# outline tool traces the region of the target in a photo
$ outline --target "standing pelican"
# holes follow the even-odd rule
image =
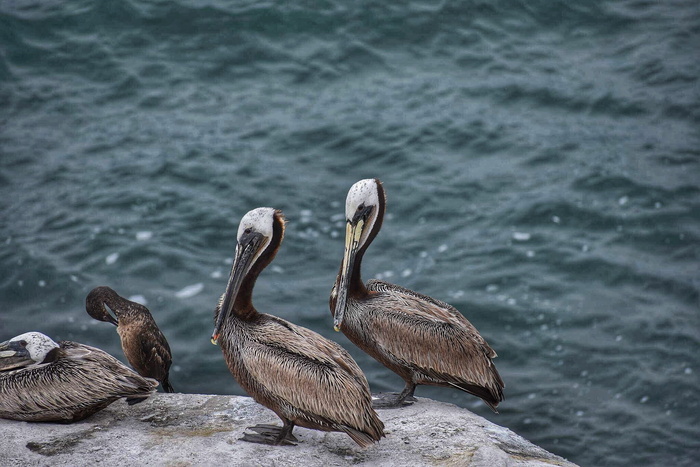
[[[172,362],[171,351],[167,341],[147,308],[140,304],[126,299],[117,294],[112,288],[101,286],[93,289],[86,298],[86,312],[96,320],[109,322],[117,327],[117,331],[120,337],[122,349],[130,364],[140,375],[158,380],[162,385],[165,392],[171,393],[175,391],[169,381],[169,370]],[[111,309],[116,318],[106,310],[105,305]]]
[[[154,392],[159,382],[152,379],[142,377],[102,350],[70,341],[57,343],[47,336],[37,332],[28,332],[0,344],[0,418],[37,422],[61,422],[68,423],[81,420],[101,410],[119,398],[126,397],[130,405],[144,400]]]
[[[384,437],[383,424],[371,406],[371,396],[366,378],[356,363],[342,347],[312,331],[271,315],[259,313],[253,306],[252,293],[258,275],[272,261],[281,245],[285,228],[285,221],[281,211],[270,208],[257,208],[247,213],[241,220],[238,231],[236,252],[227,287],[216,308],[212,344],[220,343],[227,365],[240,386],[258,402],[275,412],[282,420],[284,426],[260,425],[250,428],[260,434],[244,434],[243,440],[266,444],[293,444],[297,440],[292,434],[294,425],[324,431],[346,432],[359,446],[366,447]]]
[[[417,384],[423,384],[456,388],[479,397],[495,411],[498,404],[504,399],[503,392],[504,384],[492,361],[496,354],[481,336],[473,325],[453,307],[441,301],[380,280],[371,280],[365,285],[361,278],[361,261],[366,250],[381,228],[386,202],[383,186],[378,179],[364,179],[350,187],[346,202],[346,234],[344,256],[330,299],[330,307],[336,331],[341,330],[357,346],[400,376],[406,383],[404,390],[396,397],[389,398],[383,395],[375,399],[374,407],[397,407],[412,399]]]

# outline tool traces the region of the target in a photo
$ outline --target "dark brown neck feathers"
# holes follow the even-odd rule
[[[47,353],[44,359],[41,363],[41,364],[45,364],[54,362],[64,355],[64,351],[59,347],[56,347]]]
[[[281,245],[284,236],[285,226],[285,221],[282,212],[278,210],[274,214],[273,231],[271,241],[265,250],[257,259],[243,280],[233,306],[233,310],[241,319],[249,319],[258,314],[252,303],[252,297],[254,286],[259,275],[272,261],[275,257]]]
[[[370,232],[364,245],[357,251],[354,264],[349,281],[348,295],[359,298],[368,296],[369,292],[366,287],[361,277],[361,265],[363,257],[367,249],[379,232],[382,225],[386,207],[386,198],[382,183],[376,178],[378,197],[377,216],[374,224]]]
[[[143,317],[150,317],[150,313],[148,309],[142,305],[131,301],[121,296],[115,291],[109,287],[105,286],[100,286],[92,290],[89,294],[86,300],[86,308],[88,312],[93,318],[105,321],[110,320],[108,311],[105,308],[105,304],[116,315],[118,319],[126,319],[126,320]]]

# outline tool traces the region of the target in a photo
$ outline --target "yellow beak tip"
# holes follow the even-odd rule
[[[218,345],[218,339],[213,337],[211,339],[211,343],[214,345]]]
[[[338,325],[334,325],[334,329],[336,332],[340,332],[340,327]]]

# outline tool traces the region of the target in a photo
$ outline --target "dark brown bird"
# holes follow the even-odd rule
[[[142,377],[102,350],[70,341],[56,343],[46,335],[36,332],[28,332],[0,344],[0,418],[36,422],[59,422],[68,423],[81,420],[101,410],[120,398],[126,397],[130,405],[144,400],[155,392],[158,382],[153,379]]]
[[[215,311],[215,327],[212,338],[214,344],[219,343],[230,371],[241,387],[259,403],[274,411],[282,420],[284,426],[260,425],[250,428],[259,434],[245,434],[242,440],[267,444],[293,444],[297,440],[292,434],[294,425],[324,431],[344,432],[363,448],[384,437],[383,424],[371,406],[371,396],[366,378],[356,363],[346,351],[337,344],[312,331],[271,315],[259,313],[253,306],[252,293],[258,275],[273,260],[283,239],[285,224],[282,212],[271,208],[258,208],[247,213],[241,220],[238,231],[236,252],[227,287]]]
[[[376,179],[364,179],[350,187],[346,202],[346,234],[344,256],[330,299],[330,307],[336,331],[340,330],[357,346],[400,376],[406,383],[404,390],[395,397],[379,396],[375,398],[375,407],[398,407],[413,399],[416,385],[423,384],[456,388],[479,397],[495,411],[497,406],[504,398],[503,392],[504,384],[492,361],[497,355],[468,320],[449,304],[381,280],[371,280],[365,285],[361,278],[361,263],[364,253],[381,228],[385,210],[386,199],[382,183]]]
[[[94,319],[114,324],[120,337],[122,349],[131,366],[142,376],[156,379],[161,383],[164,391],[170,393],[175,392],[169,381],[169,371],[172,361],[171,350],[165,337],[160,330],[148,309],[142,305],[119,296],[112,288],[101,286],[93,289],[86,298],[86,311]],[[110,314],[106,307],[110,309],[115,315]]]

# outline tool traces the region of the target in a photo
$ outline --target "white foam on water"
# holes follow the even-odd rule
[[[192,297],[198,294],[202,291],[204,287],[204,283],[197,283],[195,284],[189,285],[176,292],[175,295],[178,298],[183,299]]]

